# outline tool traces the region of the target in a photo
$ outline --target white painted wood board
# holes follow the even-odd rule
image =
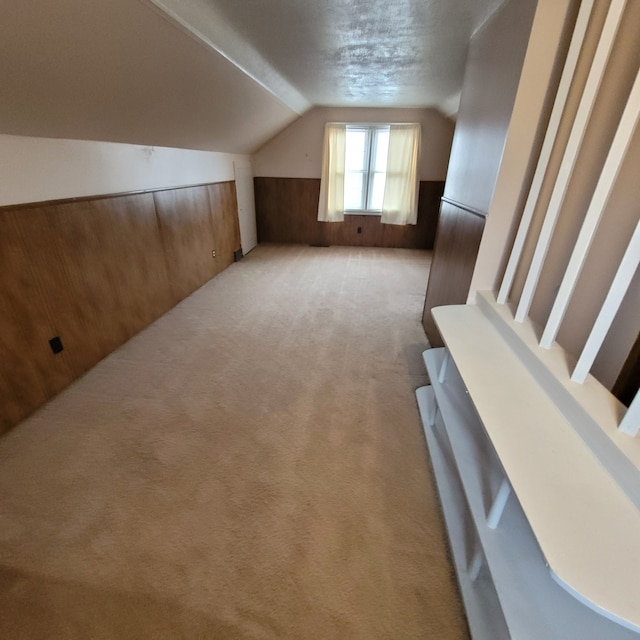
[[[509,640],[509,635],[491,577],[486,568],[482,568],[475,582],[471,581],[467,569],[475,548],[477,535],[474,524],[469,518],[466,498],[458,477],[454,458],[442,428],[441,421],[438,421],[440,428],[434,432],[429,425],[429,412],[434,410],[433,403],[433,391],[431,387],[423,387],[415,391],[421,415],[449,539],[450,548],[471,635],[474,640]]]
[[[433,315],[467,389],[555,578],[562,585],[598,611],[636,630],[640,630],[640,512],[611,477],[488,320],[477,307],[464,305],[433,309]]]

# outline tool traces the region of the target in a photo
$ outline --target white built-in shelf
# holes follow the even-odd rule
[[[469,389],[453,363],[449,366],[443,385],[437,379],[444,350],[425,351],[425,359],[433,387],[420,389],[417,394],[445,513],[469,509],[500,606],[482,610],[493,620],[502,611],[511,638],[637,639],[639,573],[634,571],[640,537],[638,511],[610,477],[578,436],[555,413],[548,400],[531,392],[532,382],[522,380],[519,361],[506,362],[506,354],[490,354],[494,339],[490,332],[467,331],[479,347],[464,346],[463,367],[471,361],[470,351],[488,349],[473,374],[474,390]],[[501,637],[476,631],[465,591],[473,593],[478,583],[471,584],[466,570],[472,562],[473,544],[453,540],[463,534],[449,526],[451,542],[474,638]],[[517,497],[511,495],[496,529],[489,528],[486,518],[505,472]],[[468,505],[444,497],[441,487],[459,483]],[[461,344],[453,339],[452,360],[459,366]],[[437,403],[440,411],[435,430],[429,426]],[[549,410],[543,425],[529,419]],[[526,387],[534,397],[526,399],[517,391]],[[620,518],[630,530],[622,530],[613,518]],[[478,393],[484,393],[490,398],[478,401]],[[612,570],[618,568],[617,583]],[[492,389],[499,382],[503,389]],[[445,464],[449,447],[449,464]]]
[[[640,511],[614,477],[611,469],[606,469],[556,404],[505,340],[493,323],[478,306],[463,305],[434,308],[433,316],[488,436],[531,527],[555,580],[589,606],[636,631],[640,631]]]
[[[505,344],[501,348],[508,346],[533,375],[538,383],[569,420],[572,426],[612,475],[640,510],[640,437],[631,437],[620,430],[618,426],[627,409],[601,383],[590,374],[582,384],[572,381],[571,376],[576,360],[556,343],[550,348],[542,348],[539,344],[540,329],[529,318],[523,322],[514,322],[511,304],[497,304],[493,292],[476,292],[477,308],[488,321],[498,330]],[[469,328],[474,331],[473,323]]]
[[[469,390],[452,361],[442,384],[437,380],[445,350],[433,349],[425,352],[425,361],[433,386],[420,388],[416,393],[441,498],[460,586],[474,640],[497,640],[503,638],[539,640],[638,640],[640,635],[630,628],[614,622],[575,597],[553,575],[558,569],[550,570],[541,547],[539,532],[533,533],[530,512],[537,523],[548,504],[553,521],[542,527],[542,536],[546,545],[568,545],[562,549],[551,549],[554,560],[575,569],[579,565],[573,556],[591,545],[580,540],[601,532],[596,522],[587,526],[583,519],[577,523],[588,528],[578,532],[573,529],[575,515],[584,513],[582,505],[568,505],[565,512],[555,504],[563,498],[547,493],[546,485],[556,484],[557,494],[569,488],[564,481],[558,483],[558,470],[540,460],[537,446],[525,435],[517,445],[518,461],[505,452],[502,440],[498,445],[489,436],[486,415],[480,420]],[[496,528],[492,530],[487,523],[487,516],[506,471],[516,495],[511,494]],[[551,449],[550,456],[569,469],[574,464],[563,448],[563,435],[556,443],[545,441]],[[597,581],[598,564],[585,557],[581,575],[572,576],[579,583]],[[500,366],[488,358],[481,362],[490,371],[479,377],[478,385],[489,386],[496,381],[492,376]],[[471,580],[468,572],[479,547],[485,560],[476,582]],[[597,492],[590,479],[585,486],[579,470],[574,476],[575,491]],[[531,474],[530,485],[543,484],[541,494],[533,487],[522,495],[523,468]],[[525,420],[515,420],[509,427],[515,441],[523,429],[532,429]],[[476,342],[491,346],[488,336],[475,334]],[[522,504],[526,499],[541,503],[527,507]],[[573,541],[567,538],[567,529],[575,531]],[[439,416],[431,427],[437,403]],[[622,584],[628,584],[627,576],[621,575]],[[554,534],[553,528],[563,530],[559,535]],[[599,465],[593,456],[590,465]],[[454,362],[458,363],[457,354],[452,353]],[[522,383],[515,375],[514,385]],[[601,537],[593,543],[604,543]]]
[[[434,411],[433,387],[428,386],[417,389],[416,394],[423,422],[432,464],[448,533],[452,557],[473,640],[507,640],[509,636],[497,595],[491,577],[483,567],[475,582],[471,581],[467,570],[477,545],[477,536],[474,525],[470,520],[463,488],[459,481],[455,461],[446,435],[441,426],[436,430],[429,429],[427,416]]]

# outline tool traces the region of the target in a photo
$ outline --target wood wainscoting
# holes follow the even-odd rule
[[[240,247],[240,239],[234,181],[205,185],[0,208],[0,434],[9,429],[146,326],[233,262],[233,252]],[[59,336],[64,349],[55,355],[49,341]]]
[[[254,182],[258,236],[260,242],[294,243],[316,245],[335,245],[424,249],[433,248],[438,218],[438,210],[444,186],[442,181],[424,181],[420,183],[417,225],[404,226],[381,224],[379,216],[371,215],[347,215],[343,222],[323,223],[317,220],[320,185],[320,179],[255,177]]]
[[[430,271],[423,314],[423,325],[431,347],[440,347],[444,345],[431,314],[432,309],[439,306],[466,303],[481,239],[485,224],[485,214],[443,198],[440,210],[440,218],[432,263]]]

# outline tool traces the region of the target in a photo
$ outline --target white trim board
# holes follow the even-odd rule
[[[640,582],[637,578],[640,573],[640,511],[597,458],[486,316],[475,306],[461,305],[433,309],[433,315],[439,330],[464,381],[465,386],[550,567],[558,582],[577,593],[596,610],[630,628],[640,631]]]
[[[425,351],[425,362],[434,387],[422,387],[416,393],[448,529],[458,577],[474,640],[485,640],[509,637],[524,640],[631,640],[639,637],[635,632],[613,623],[583,605],[553,581],[524,513],[517,500],[511,496],[496,530],[489,529],[486,519],[500,474],[499,466],[455,367],[451,366],[443,385],[436,381],[444,354],[442,348]],[[486,561],[476,582],[471,581],[467,568],[476,550],[468,529],[475,529]],[[435,428],[430,427],[435,410],[434,403],[437,398],[439,410]],[[500,630],[500,620],[505,621],[509,631]],[[488,587],[482,575],[491,577],[492,585]],[[487,624],[493,624],[494,628],[487,633]],[[468,511],[474,524],[469,525]]]

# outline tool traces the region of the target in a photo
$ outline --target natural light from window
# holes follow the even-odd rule
[[[366,126],[358,125],[348,125],[346,129],[344,202],[345,211],[374,212],[380,212],[382,208],[385,184],[389,141],[389,125]]]
[[[321,222],[343,222],[346,215],[370,214],[380,216],[380,223],[398,225],[417,224],[418,168],[420,149],[420,125],[416,123],[368,123],[326,123],[323,144],[322,169],[317,219]]]

